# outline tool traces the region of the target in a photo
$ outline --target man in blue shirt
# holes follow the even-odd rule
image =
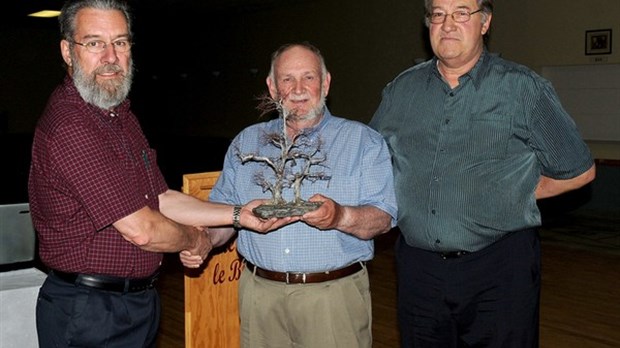
[[[305,142],[320,144],[321,171],[329,180],[305,180],[301,188],[302,199],[322,203],[319,208],[301,216],[299,221],[267,234],[240,228],[237,246],[246,263],[240,282],[241,347],[290,347],[294,345],[306,347],[371,347],[371,302],[368,276],[365,263],[373,258],[374,248],[372,238],[388,231],[394,226],[397,212],[389,150],[381,135],[362,123],[333,116],[325,106],[331,78],[319,50],[307,43],[284,45],[273,54],[270,73],[266,81],[273,100],[282,100],[282,106],[289,116],[251,126],[242,131],[233,141],[226,155],[222,173],[210,196],[211,201],[238,204],[257,198],[267,198],[262,186],[256,184],[255,177],[260,172],[270,179],[263,163],[255,161],[241,162],[239,154],[253,154],[269,157],[280,157],[280,148],[263,144],[265,135],[285,133],[291,139],[303,131]],[[210,228],[213,245],[221,245],[233,232]],[[282,193],[287,201],[294,200],[292,189]]]
[[[398,309],[402,347],[536,347],[538,343],[538,319],[540,280],[540,249],[536,228],[541,222],[536,200],[557,195],[580,187],[593,180],[596,171],[590,153],[550,84],[526,67],[502,59],[486,51],[483,41],[491,23],[493,2],[489,0],[426,0],[426,20],[435,57],[403,72],[384,88],[382,101],[369,125],[384,135],[392,154],[399,211],[398,224],[402,234],[397,244],[397,261],[399,282]]]

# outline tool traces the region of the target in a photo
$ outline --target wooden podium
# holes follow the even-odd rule
[[[214,249],[203,267],[199,269],[185,269],[184,282],[185,324],[185,347],[190,348],[238,348],[240,344],[239,339],[238,282],[243,266],[236,249],[236,238],[223,247]],[[183,192],[203,200],[207,200],[210,192],[220,174],[219,171],[183,175]]]

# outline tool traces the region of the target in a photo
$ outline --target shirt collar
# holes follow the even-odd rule
[[[477,63],[475,65],[467,74],[471,79],[477,91],[481,85],[483,80],[491,66],[490,62],[494,56],[488,52],[485,47],[482,52]]]
[[[472,81],[476,90],[479,89],[483,79],[489,69],[491,65],[490,62],[496,55],[488,52],[486,48],[484,48],[477,62],[472,69],[460,77],[459,76],[459,81],[465,77],[469,77]],[[437,66],[438,62],[438,59],[435,55],[429,62],[429,66],[430,68],[428,74],[427,83],[427,87],[433,77],[443,79],[441,74],[439,71]]]

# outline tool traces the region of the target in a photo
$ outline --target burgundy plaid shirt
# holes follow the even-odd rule
[[[158,196],[168,188],[157,165],[155,151],[150,148],[135,116],[130,110],[129,101],[125,101],[112,112],[101,109],[85,102],[78,93],[70,77],[66,77],[63,83],[53,93],[35,131],[29,181],[29,197],[32,219],[39,238],[39,252],[42,261],[50,268],[66,272],[98,274],[135,278],[148,276],[156,271],[162,261],[162,254],[144,251],[125,240],[111,224],[145,206],[158,210]]]

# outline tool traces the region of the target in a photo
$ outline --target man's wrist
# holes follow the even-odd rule
[[[233,228],[237,230],[241,229],[242,227],[241,223],[240,222],[240,218],[241,210],[242,206],[238,205],[235,205],[233,209]]]

